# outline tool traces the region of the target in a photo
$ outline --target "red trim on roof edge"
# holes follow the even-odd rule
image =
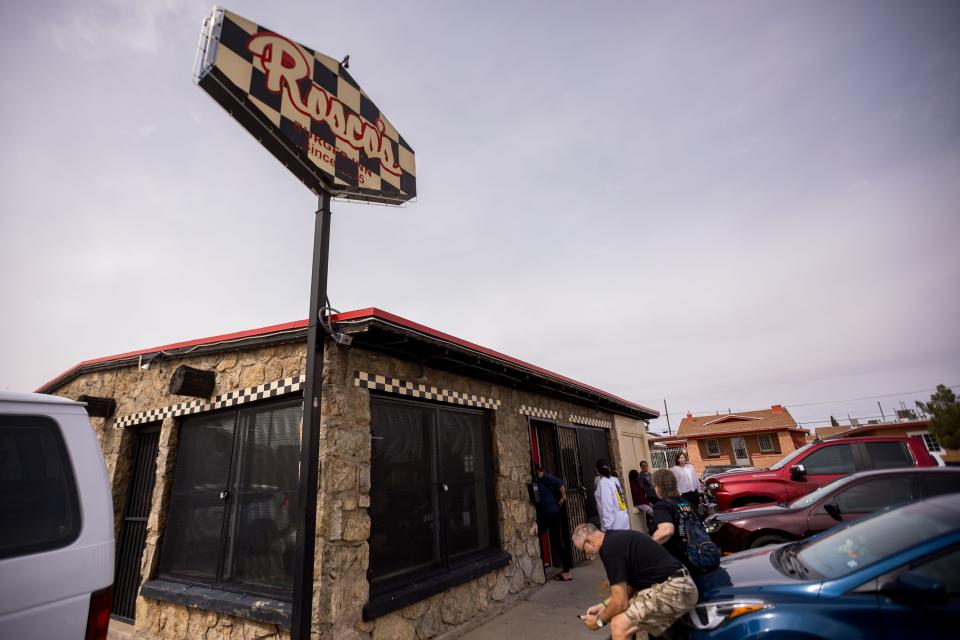
[[[459,338],[374,307],[339,313],[330,317],[331,322],[343,322],[373,317],[384,320],[507,362],[582,388],[659,417],[659,412],[591,386],[493,350]],[[38,388],[38,390],[49,388],[65,377],[86,366],[170,350],[221,342],[298,329],[307,327],[307,319],[259,328],[170,344],[157,347],[132,351],[105,357],[83,361]]]

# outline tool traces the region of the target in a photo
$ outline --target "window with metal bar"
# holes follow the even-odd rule
[[[417,577],[442,574],[468,562],[479,553],[498,547],[488,416],[483,411],[373,396],[371,400],[371,430],[372,434],[370,568],[371,591],[374,595]]]
[[[188,418],[181,423],[176,467],[160,562],[159,577],[234,591],[290,599],[292,592],[296,532],[294,517],[298,488],[298,470],[302,399],[291,401],[257,404],[235,410]]]

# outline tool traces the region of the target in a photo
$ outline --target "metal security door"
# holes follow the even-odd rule
[[[731,437],[731,447],[733,451],[735,464],[746,466],[750,466],[751,462],[747,446],[743,437]]]
[[[137,431],[126,501],[120,535],[117,544],[112,613],[113,617],[130,623],[134,621],[136,595],[141,583],[141,562],[146,534],[147,519],[150,510],[155,479],[160,425]]]
[[[594,496],[597,475],[596,470],[596,461],[602,458],[610,462],[610,456],[607,430],[590,427],[575,427],[580,464],[580,475],[582,484],[587,492],[586,508],[588,520],[599,527],[600,520]]]
[[[567,514],[569,531],[572,533],[576,526],[588,521],[587,503],[592,500],[592,491],[583,486],[580,460],[577,442],[576,429],[570,427],[558,426],[556,431],[557,437],[557,449],[561,473],[566,486],[567,498]],[[586,559],[584,554],[571,545],[571,549],[574,565],[578,564]]]

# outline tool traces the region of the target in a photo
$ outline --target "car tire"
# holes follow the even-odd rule
[[[786,537],[778,535],[774,535],[766,535],[760,536],[751,542],[750,548],[756,548],[784,543],[790,541],[790,539]]]

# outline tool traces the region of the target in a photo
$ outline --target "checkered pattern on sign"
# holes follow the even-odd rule
[[[394,378],[388,378],[384,376],[361,371],[355,372],[354,385],[360,387],[378,391],[429,400],[433,400],[452,404],[496,410],[501,404],[500,400],[491,399],[476,395],[426,385]]]
[[[276,32],[224,10],[213,69],[271,123],[284,144],[327,176],[326,187],[333,196],[399,204],[416,196],[414,151],[363,91],[339,61],[285,38],[278,39]],[[282,54],[292,66],[284,65],[285,69],[304,69],[306,74],[294,83],[289,82],[275,69],[271,72],[254,50],[256,39],[271,38],[271,48],[284,48]],[[280,78],[280,89],[271,91],[266,83],[269,72]]]
[[[608,429],[612,428],[612,422],[600,419],[584,417],[572,414],[569,417],[570,422],[574,424],[578,424]]]
[[[232,391],[216,396],[212,400],[198,399],[158,409],[153,409],[118,418],[114,424],[118,427],[128,427],[152,422],[161,421],[167,418],[191,415],[244,404],[260,400],[282,396],[299,392],[304,382],[304,376],[298,375],[245,389]]]
[[[550,410],[533,407],[525,405],[521,405],[518,413],[531,417],[555,420],[559,419],[559,411],[555,410]]]

